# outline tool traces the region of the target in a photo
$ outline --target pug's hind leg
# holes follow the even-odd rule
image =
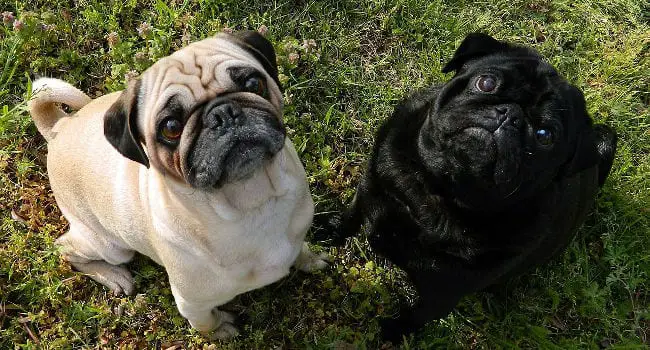
[[[303,246],[299,255],[293,265],[298,269],[305,272],[311,272],[325,268],[328,264],[327,261],[329,257],[327,253],[316,254],[311,251],[307,243],[303,241]]]
[[[125,267],[119,265],[129,261],[134,257],[134,251],[124,248],[117,243],[97,234],[71,218],[71,229],[65,234],[56,240],[56,244],[62,247],[61,255],[77,270],[110,289],[116,295],[123,293],[131,296],[135,291],[133,278],[131,274]]]
[[[113,265],[101,260],[95,260],[84,263],[78,262],[71,262],[71,264],[74,268],[110,289],[115,295],[119,295],[123,293],[127,295],[133,295],[134,291],[135,291],[133,278],[130,272],[124,266]]]

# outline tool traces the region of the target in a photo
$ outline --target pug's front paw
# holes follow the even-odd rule
[[[225,340],[233,338],[240,334],[236,326],[234,325],[235,321],[235,316],[232,314],[224,311],[218,310],[216,307],[212,312],[215,317],[220,321],[220,323],[217,328],[212,331],[209,336],[212,340]]]
[[[311,272],[323,269],[328,266],[329,256],[327,253],[323,253],[317,254],[311,251],[306,242],[304,241],[302,249],[299,255],[294,264],[297,269],[306,272]]]

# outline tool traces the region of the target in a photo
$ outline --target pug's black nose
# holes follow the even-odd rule
[[[522,124],[521,118],[523,117],[523,112],[519,106],[515,105],[498,105],[494,107],[494,108],[497,121],[499,125],[506,125],[513,126],[518,129]]]
[[[204,126],[213,129],[223,126],[226,127],[230,127],[233,123],[237,123],[243,114],[241,107],[236,104],[227,102],[229,103],[224,103],[213,106],[208,106],[207,111],[203,118]]]

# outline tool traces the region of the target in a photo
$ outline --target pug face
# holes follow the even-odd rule
[[[559,174],[568,175],[596,163],[597,156],[591,133],[591,121],[587,114],[582,93],[563,78],[534,51],[497,41],[488,36],[476,34],[468,36],[443,71],[456,71],[455,76],[440,89],[435,99],[429,102],[426,118],[419,133],[418,149],[427,169],[444,181],[445,187],[459,204],[468,208],[496,209],[536,193],[546,186]]]
[[[107,139],[124,156],[196,188],[212,188],[249,177],[284,146],[285,131],[282,121],[282,97],[279,86],[274,52],[270,43],[256,32],[244,32],[234,35],[222,34],[190,45],[157,62],[128,88],[106,114],[104,127]]]

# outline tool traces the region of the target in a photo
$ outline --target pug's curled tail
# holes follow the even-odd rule
[[[33,83],[32,92],[32,97],[28,103],[28,108],[38,130],[48,142],[53,139],[55,134],[52,129],[57,122],[61,119],[70,115],[61,108],[60,104],[64,104],[75,110],[80,109],[91,101],[90,97],[75,87],[68,83],[61,80],[50,78],[40,78]]]

